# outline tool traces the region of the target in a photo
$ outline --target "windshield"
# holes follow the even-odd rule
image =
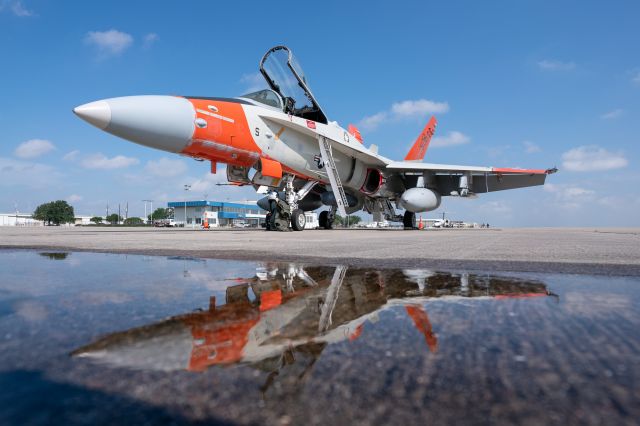
[[[284,46],[278,46],[269,50],[262,59],[260,69],[272,89],[281,95],[285,103],[285,112],[298,116],[327,124],[327,119],[311,92],[309,88],[307,79],[303,72],[301,67],[288,48]]]
[[[283,109],[282,102],[278,94],[272,90],[267,89],[242,95],[241,97],[250,99],[263,104],[277,108],[281,110]]]

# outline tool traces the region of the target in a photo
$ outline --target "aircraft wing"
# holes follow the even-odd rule
[[[472,166],[450,165],[430,163],[420,163],[409,161],[404,161],[402,162],[393,162],[387,165],[387,170],[395,171],[420,173],[426,171],[444,172],[445,171],[463,173],[461,172],[483,173],[490,172],[494,169],[491,167],[476,167]]]
[[[474,193],[481,193],[543,185],[547,175],[555,173],[558,169],[530,169],[508,168],[485,167],[406,162],[392,162],[385,167],[389,171],[409,175],[421,174],[427,171],[433,172],[435,176],[435,182],[441,194],[449,194],[459,189],[460,175],[471,175],[471,184],[469,189]]]
[[[385,167],[389,161],[383,157],[373,153],[358,142],[348,144],[341,141],[342,137],[333,137],[323,134],[326,137],[331,141],[332,148],[342,152],[373,166],[381,167]],[[265,115],[260,117],[265,121],[274,123],[283,126],[292,130],[292,131],[308,135],[308,136],[317,137],[319,132],[306,127],[295,124],[288,120]]]

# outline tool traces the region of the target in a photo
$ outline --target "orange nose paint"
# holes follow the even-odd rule
[[[223,101],[215,101],[204,99],[188,99],[192,104],[196,112],[196,123],[192,141],[181,153],[194,157],[207,159],[213,162],[220,162],[234,165],[251,166],[257,161],[260,151],[252,136],[242,105],[239,103]]]

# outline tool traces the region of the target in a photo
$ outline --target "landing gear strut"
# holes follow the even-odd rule
[[[405,211],[403,219],[403,224],[405,229],[417,229],[415,213],[407,211]]]

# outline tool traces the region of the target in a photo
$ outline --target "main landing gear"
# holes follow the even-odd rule
[[[322,211],[319,216],[318,221],[319,219],[319,225],[321,228],[328,229],[333,229],[333,225],[335,218],[335,214],[333,206],[330,211]]]
[[[416,217],[415,213],[407,211],[406,210],[403,217],[403,221],[404,229],[417,229],[416,222]]]

